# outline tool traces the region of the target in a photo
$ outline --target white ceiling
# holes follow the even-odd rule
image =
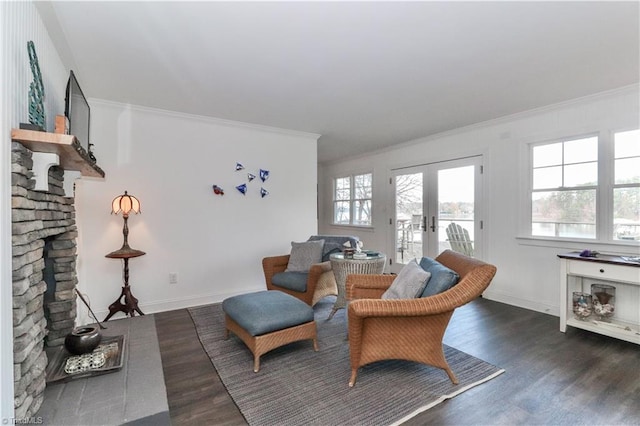
[[[87,97],[321,134],[318,149],[318,161],[329,161],[507,115],[639,82],[639,2],[124,2],[69,2],[38,3],[41,14],[64,60],[74,70]]]

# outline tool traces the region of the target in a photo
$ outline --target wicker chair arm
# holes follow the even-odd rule
[[[280,272],[284,272],[287,267],[290,255],[279,255],[281,256],[264,257],[262,261],[263,270],[268,289],[271,289],[271,279],[275,274]]]
[[[311,274],[315,274],[317,270],[319,275],[332,269],[330,261],[314,264],[312,265],[309,272]]]
[[[389,287],[395,278],[395,275],[369,274],[351,274],[347,276],[345,285],[346,289],[346,296],[347,300],[364,299],[379,299],[382,295]]]
[[[308,274],[307,281],[307,286],[306,293],[313,295],[318,284],[320,278],[323,273],[331,270],[331,266],[330,261],[326,261],[321,263],[313,264],[310,269]]]
[[[353,300],[349,305],[349,316],[354,315],[360,317],[374,317],[411,316],[434,315],[450,311],[469,302],[482,294],[495,274],[496,268],[492,265],[487,264],[476,268],[473,272],[468,274],[457,284],[452,288],[442,293],[433,296],[413,299],[369,299]]]

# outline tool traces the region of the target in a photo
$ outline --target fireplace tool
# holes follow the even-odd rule
[[[97,323],[99,325],[100,329],[104,329],[108,328],[104,326],[103,325],[97,318],[97,317],[88,303],[81,293],[76,289],[76,294],[77,294],[88,309],[91,314],[93,318]]]

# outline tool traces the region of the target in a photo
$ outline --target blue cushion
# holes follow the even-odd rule
[[[231,297],[224,300],[222,304],[223,311],[253,337],[303,324],[314,320],[314,312],[312,308],[298,299],[288,294],[278,291],[260,291]]]
[[[305,292],[307,287],[308,272],[281,272],[273,275],[272,280],[271,279],[273,285],[295,291],[301,292]]]
[[[420,262],[420,266],[426,271],[431,273],[431,277],[428,282],[423,292],[421,297],[428,297],[446,291],[457,283],[459,279],[459,275],[454,271],[433,259],[424,256]]]
[[[324,248],[322,258],[323,262],[330,260],[330,254],[337,252],[341,252],[343,248],[343,244],[348,241],[350,242],[352,248],[356,248],[359,240],[358,236],[327,235],[313,235],[307,240],[309,241],[324,240]]]

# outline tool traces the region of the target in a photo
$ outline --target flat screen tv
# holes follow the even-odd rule
[[[74,135],[78,140],[81,145],[87,152],[91,160],[96,161],[92,151],[92,145],[89,138],[90,124],[90,107],[72,70],[66,87],[65,108],[65,115],[69,122],[69,134]]]

